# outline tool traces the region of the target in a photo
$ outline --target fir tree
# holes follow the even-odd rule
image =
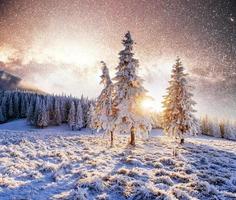
[[[31,96],[30,103],[27,113],[27,120],[30,124],[34,124],[34,120],[35,122],[34,118],[34,114],[36,105],[36,101],[34,96]]]
[[[0,110],[0,123],[4,123],[6,120],[6,119],[3,113],[3,107],[1,105]]]
[[[133,47],[134,41],[132,40],[130,32],[126,32],[124,40],[123,38],[122,43],[124,46],[124,50],[120,51],[119,56],[119,64],[116,68],[117,71],[114,79],[116,82],[114,85],[116,91],[114,99],[114,108],[115,106],[114,112],[115,116],[114,121],[114,125],[113,125],[115,132],[122,133],[130,133],[131,138],[130,143],[131,145],[135,145],[135,137],[136,133],[141,131],[144,132],[148,132],[151,128],[151,124],[149,120],[144,116],[144,114],[140,108],[140,102],[146,95],[147,90],[143,86],[143,80],[137,75],[137,71],[139,67],[138,60],[134,58]]]
[[[9,106],[7,106],[7,102],[9,101],[10,97],[9,93],[8,92],[4,92],[3,97],[1,102],[1,106],[3,118],[4,118],[6,122],[8,119],[8,112],[7,111],[9,110]]]
[[[87,113],[87,127],[91,129],[92,129],[92,133],[93,131],[93,129],[97,127],[95,127],[96,118],[95,113],[95,109],[92,103],[91,103],[89,107],[89,109]]]
[[[14,110],[13,95],[11,94],[8,96],[10,97],[9,100],[8,112],[8,116],[9,118],[13,118],[14,116]]]
[[[97,99],[95,107],[94,123],[95,127],[99,129],[103,128],[108,133],[111,135],[111,147],[113,144],[113,130],[110,130],[113,117],[113,94],[114,96],[113,84],[110,78],[109,71],[109,70],[106,65],[105,62],[102,61],[102,72],[100,85],[101,84],[105,85],[101,93]]]
[[[46,107],[46,101],[45,103],[44,99],[42,99],[39,104],[40,105],[40,109],[38,111],[37,122],[37,126],[41,128],[47,127],[49,122],[49,115],[48,111]]]
[[[224,131],[223,137],[226,139],[235,140],[236,142],[236,126],[232,123],[230,123],[229,121],[225,123],[223,129],[224,127],[223,133]]]
[[[54,123],[57,125],[61,125],[62,120],[61,117],[60,103],[58,99],[56,97],[54,104]]]
[[[27,94],[25,93],[21,93],[20,96],[21,101],[19,102],[21,102],[20,105],[20,116],[21,118],[25,118],[27,113]]]
[[[65,99],[64,96],[61,100],[60,108],[61,116],[62,123],[68,122],[67,121],[66,114],[67,116],[66,107]]]
[[[38,122],[38,118],[41,110],[41,105],[42,107],[41,102],[41,96],[36,96],[36,99],[34,107],[34,111],[32,121],[31,119],[31,124],[37,126]]]
[[[14,99],[13,98],[14,105],[14,109],[13,107],[14,112],[14,116],[15,118],[19,118],[20,117],[20,113],[19,106],[20,105],[19,101],[18,92],[15,92],[13,97]]]
[[[71,101],[70,109],[69,112],[68,117],[68,121],[69,127],[73,130],[75,130],[76,120],[75,122],[76,118],[75,120],[75,113],[76,115],[75,110],[75,105],[74,101]]]
[[[83,112],[82,107],[80,102],[79,101],[77,105],[76,116],[76,129],[81,130],[82,127],[83,129],[83,123],[84,125],[83,120]]]
[[[198,129],[198,125],[193,113],[196,111],[192,108],[196,103],[192,99],[193,94],[191,92],[192,88],[188,85],[187,78],[187,74],[183,72],[185,71],[179,58],[177,58],[176,63],[173,67],[172,72],[171,79],[169,82],[170,86],[167,89],[167,94],[164,98],[163,104],[164,108],[163,115],[163,124],[165,133],[176,138],[180,138],[182,144],[184,141],[184,135],[188,133],[193,135],[197,134]]]
[[[209,123],[210,123],[207,114],[205,117],[201,118],[201,133],[207,135],[209,131]]]

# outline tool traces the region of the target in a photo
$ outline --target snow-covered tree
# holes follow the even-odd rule
[[[94,105],[91,103],[89,107],[89,109],[87,115],[87,127],[93,130],[94,129],[96,128],[96,123],[97,117],[96,117]]]
[[[208,125],[209,125],[208,131],[210,131],[207,133],[211,136],[217,137],[220,138],[221,136],[221,132],[220,125],[217,119],[213,119],[215,120],[211,120]]]
[[[13,108],[14,112],[14,116],[15,118],[19,118],[20,117],[20,113],[19,106],[20,105],[19,102],[18,92],[14,92],[13,100],[14,104],[14,110]]]
[[[223,121],[225,122],[221,122],[221,133],[223,138],[232,140],[236,140],[236,125],[232,123],[231,123],[228,121]]]
[[[42,103],[41,96],[37,95],[36,98],[34,106],[34,110],[31,122],[31,124],[37,126],[38,122],[38,120],[40,113],[42,109]]]
[[[223,132],[224,128],[221,126],[223,126],[223,122],[220,122],[216,119],[210,119],[207,115],[201,119],[201,131],[203,135],[206,135],[216,137],[223,137]]]
[[[103,91],[102,89],[101,93],[97,99],[95,106],[94,124],[95,128],[100,129],[102,128],[103,129],[108,133],[111,135],[111,145],[113,145],[113,132],[111,129],[110,130],[113,117],[113,95],[114,93],[113,88],[113,84],[110,78],[109,71],[104,61],[101,62],[102,66],[102,71],[101,80],[100,84],[103,84],[104,86]]]
[[[73,130],[75,130],[76,121],[75,117],[77,116],[75,116],[76,112],[75,105],[74,101],[71,101],[70,109],[69,112],[68,117],[68,121],[69,127]]]
[[[67,117],[68,113],[67,115],[66,103],[65,98],[64,96],[61,100],[60,108],[61,116],[62,123],[68,122],[67,121]]]
[[[84,119],[83,122],[84,120],[84,127],[88,127],[89,126],[88,123],[89,125],[88,120],[89,120],[88,117],[89,109],[90,105],[90,101],[82,95],[80,101],[82,107]]]
[[[187,75],[184,71],[180,58],[177,58],[176,63],[173,67],[172,72],[171,79],[169,82],[170,86],[167,89],[167,94],[164,98],[163,105],[164,109],[163,114],[163,124],[165,133],[176,138],[180,138],[182,144],[184,141],[184,134],[190,134],[195,135],[198,131],[198,124],[196,119],[193,113],[196,111],[192,108],[196,103],[192,99],[193,95],[191,92],[192,87],[188,83],[187,79]]]
[[[34,118],[35,116],[34,111],[35,113],[36,102],[36,98],[35,96],[31,96],[30,103],[27,114],[27,120],[30,124],[34,124],[35,119]]]
[[[60,102],[58,98],[56,98],[54,104],[54,123],[57,125],[61,125],[62,122],[61,115]]]
[[[7,106],[7,104],[9,100],[9,93],[8,92],[4,92],[1,102],[1,106],[3,118],[4,118],[4,122],[8,120],[8,112],[9,106]]]
[[[83,129],[83,123],[84,125],[83,118],[83,112],[82,107],[80,102],[78,102],[76,112],[76,117],[75,122],[76,120],[76,129],[81,130],[82,127]]]
[[[8,116],[9,118],[13,118],[14,116],[14,110],[13,95],[11,94],[8,96],[10,97],[9,100],[8,112]]]
[[[3,113],[3,107],[1,105],[0,110],[0,123],[2,123],[6,121],[6,119]]]
[[[37,122],[37,126],[41,128],[47,127],[49,123],[49,113],[46,107],[46,103],[43,98],[42,100],[41,98],[39,105],[40,105],[40,109],[38,111]]]
[[[201,126],[202,134],[208,134],[209,130],[209,120],[207,115],[201,118]]]
[[[21,118],[25,118],[27,113],[27,99],[26,101],[27,97],[27,94],[25,93],[21,93],[20,96],[21,101],[19,102],[21,102],[20,105],[20,116]]]
[[[151,128],[151,124],[149,119],[145,116],[143,112],[140,108],[140,103],[146,95],[147,90],[143,86],[143,80],[138,76],[137,71],[139,67],[138,60],[134,58],[133,47],[134,42],[131,36],[130,32],[127,32],[122,41],[123,46],[124,44],[124,49],[119,52],[119,63],[116,68],[117,72],[113,80],[117,82],[114,85],[115,89],[114,106],[114,113],[113,128],[116,133],[127,133],[131,135],[130,144],[135,146],[135,137],[136,133],[141,132],[148,132]]]

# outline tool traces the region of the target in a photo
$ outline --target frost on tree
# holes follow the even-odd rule
[[[164,108],[163,115],[163,124],[165,133],[171,136],[178,138],[183,142],[183,136],[186,134],[190,134],[194,135],[198,133],[199,128],[198,123],[193,113],[196,111],[192,108],[196,103],[192,99],[193,94],[191,92],[192,87],[188,85],[187,78],[187,74],[183,72],[185,71],[179,58],[177,58],[176,63],[173,67],[172,72],[171,79],[169,82],[170,86],[167,89],[167,94],[164,98],[163,104]]]
[[[76,113],[76,121],[75,119],[76,123],[76,129],[81,130],[83,127],[84,122],[83,121],[84,117],[83,116],[83,112],[82,107],[80,102],[78,102]]]
[[[95,109],[92,103],[89,105],[89,109],[87,115],[87,127],[92,129],[92,131],[95,127],[96,129],[96,124],[97,118],[95,113]]]
[[[113,110],[113,97],[114,93],[113,88],[113,84],[110,78],[109,71],[109,69],[107,67],[105,62],[101,61],[102,67],[102,71],[101,80],[100,84],[102,84],[105,86],[104,87],[96,102],[94,114],[95,114],[94,123],[94,127],[98,129],[103,129],[107,132],[106,133],[110,134],[111,138],[111,147],[113,144],[113,132],[112,128]]]
[[[105,85],[101,93],[97,99],[95,109],[95,113],[97,118],[96,121],[96,125],[95,125],[98,129],[102,129],[101,128],[109,132],[110,130],[110,126],[109,124],[111,123],[112,115],[113,89],[113,85],[109,75],[109,70],[106,65],[105,62],[102,61],[102,72],[100,85],[101,84]]]
[[[76,120],[75,116],[76,112],[75,114],[76,110],[75,109],[75,104],[73,100],[71,103],[69,112],[68,117],[68,121],[69,127],[73,130],[75,130]]]
[[[58,99],[55,99],[54,106],[54,121],[55,125],[61,125],[62,121],[61,116],[60,103]]]
[[[137,71],[139,67],[138,60],[134,58],[133,47],[134,41],[132,40],[130,32],[127,32],[122,42],[124,48],[119,54],[119,63],[116,68],[117,72],[113,80],[117,82],[114,84],[115,90],[114,104],[115,108],[115,117],[113,125],[114,131],[118,133],[129,133],[131,136],[131,140],[130,142],[133,146],[135,143],[135,134],[138,132],[148,132],[151,128],[151,124],[148,118],[144,116],[143,112],[140,108],[140,103],[146,95],[147,90],[143,86],[143,80],[137,75]]]
[[[39,104],[41,108],[41,109],[38,110],[37,122],[37,126],[41,128],[47,127],[49,122],[49,115],[48,111],[46,107],[46,101],[45,103],[44,99],[41,99],[40,103]]]

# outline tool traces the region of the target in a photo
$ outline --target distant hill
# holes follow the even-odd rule
[[[18,77],[5,71],[1,70],[0,73],[0,89],[5,90],[17,89],[18,86],[21,81],[21,78]]]
[[[0,90],[17,90],[15,89],[31,91],[39,93],[46,93],[31,84],[27,83],[19,77],[3,70],[0,70]]]

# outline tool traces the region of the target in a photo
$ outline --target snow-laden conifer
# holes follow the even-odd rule
[[[60,125],[62,122],[61,115],[60,102],[58,98],[56,98],[54,104],[54,122],[56,125]]]
[[[107,133],[111,134],[111,143],[113,143],[113,130],[111,130],[111,125],[113,117],[113,101],[114,89],[113,84],[110,78],[109,71],[105,62],[103,61],[101,61],[102,67],[102,72],[100,84],[103,84],[104,87],[99,96],[97,99],[95,106],[95,111],[94,124],[97,129],[104,129],[106,132]]]
[[[75,105],[74,101],[71,101],[70,108],[68,116],[68,121],[69,127],[73,130],[75,130],[76,121],[75,116],[76,112]]]
[[[40,107],[40,109],[38,111],[37,122],[37,126],[41,128],[47,127],[49,123],[49,113],[46,107],[46,101],[44,99],[40,99],[39,103]]]
[[[139,63],[137,59],[134,58],[133,47],[134,42],[131,36],[130,32],[127,32],[122,42],[124,46],[123,50],[119,52],[119,63],[116,68],[117,72],[113,80],[115,81],[114,85],[115,89],[114,105],[115,117],[113,124],[114,131],[118,133],[127,133],[131,135],[130,145],[135,145],[135,136],[137,132],[146,132],[150,131],[151,127],[150,121],[144,114],[140,108],[141,101],[145,98],[147,90],[143,86],[143,80],[138,76],[137,71],[139,67]]]
[[[164,109],[163,114],[163,124],[165,133],[176,138],[180,138],[183,143],[183,138],[186,133],[194,135],[198,133],[198,123],[193,113],[196,111],[192,108],[196,103],[192,99],[193,95],[191,92],[192,87],[188,83],[187,79],[187,75],[184,71],[180,58],[177,58],[176,63],[173,67],[171,76],[171,80],[169,82],[170,86],[167,89],[167,94],[164,98],[163,105]]]
[[[83,123],[84,125],[83,118],[84,120],[82,107],[80,102],[78,102],[76,112],[76,121],[75,119],[76,123],[76,129],[81,130],[82,127],[83,129]]]
[[[92,103],[89,105],[89,109],[87,115],[87,127],[93,130],[94,129],[96,128],[96,123],[97,117],[96,117],[94,105]]]

